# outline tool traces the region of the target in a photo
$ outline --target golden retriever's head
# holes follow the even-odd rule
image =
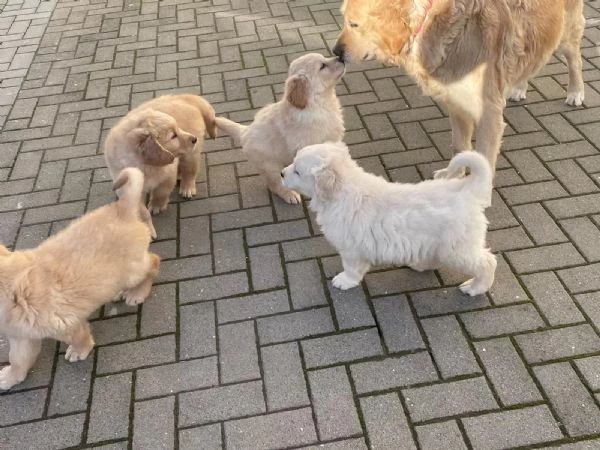
[[[311,198],[323,201],[333,199],[340,190],[342,185],[342,180],[341,176],[346,166],[352,162],[347,146],[341,142],[328,142],[323,144],[311,145],[299,150],[293,162],[281,172],[282,180],[285,186]]]
[[[403,49],[411,34],[408,17],[411,9],[411,0],[345,0],[341,10],[344,17],[344,23],[342,31],[338,38],[333,50],[334,54],[343,61],[364,61],[376,59],[386,62],[391,62]]]
[[[149,165],[158,166],[163,166],[172,163],[175,158],[189,153],[193,151],[197,141],[197,137],[179,128],[176,121],[172,116],[153,109],[140,111],[136,127],[130,131],[136,141],[138,149],[145,163]]]
[[[302,56],[294,60],[290,66],[285,88],[285,99],[297,108],[302,109],[306,108],[311,99],[324,93],[333,91],[337,82],[345,72],[345,64],[335,57],[327,58],[320,54],[315,53],[311,53]]]

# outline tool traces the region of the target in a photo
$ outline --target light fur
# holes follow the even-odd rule
[[[200,96],[188,94],[162,96],[144,103],[131,111],[112,128],[107,137],[104,150],[106,162],[113,179],[125,167],[135,167],[143,171],[145,177],[144,192],[150,192],[148,207],[152,214],[156,214],[166,209],[172,191],[180,178],[179,194],[185,198],[192,198],[196,193],[196,180],[199,169],[204,135],[206,131],[212,139],[216,137],[215,113],[211,105]],[[153,227],[149,218],[149,226]],[[157,237],[154,230],[153,237]]]
[[[294,60],[290,66],[283,97],[279,102],[263,107],[256,115],[253,122],[248,126],[241,125],[222,117],[216,117],[217,127],[234,138],[242,147],[249,160],[264,178],[270,190],[289,203],[295,204],[301,201],[300,195],[282,185],[280,174],[281,169],[291,163],[298,149],[311,144],[341,140],[344,133],[344,127],[341,107],[335,93],[335,85],[345,71],[344,64],[334,58],[326,58],[320,54],[310,53]]]
[[[0,333],[6,335],[10,344],[9,365],[0,370],[0,389],[8,389],[23,381],[36,360],[43,338],[53,338],[69,344],[65,356],[68,361],[84,360],[95,345],[87,319],[93,311],[122,294],[129,305],[141,304],[150,293],[152,283],[158,272],[160,259],[157,255],[149,252],[150,230],[140,218],[138,209],[144,184],[143,175],[138,169],[128,168],[119,174],[116,183],[121,186],[121,197],[118,201],[95,210],[74,221],[64,230],[46,240],[35,249],[10,252],[0,244]]]
[[[569,77],[566,102],[571,105],[580,106],[584,99],[580,46],[585,23],[582,0],[345,0],[342,7],[344,25],[333,52],[343,58],[357,61],[377,59],[390,63],[404,66],[409,74],[417,81],[425,93],[445,102],[448,108],[452,132],[452,143],[455,151],[472,149],[471,139],[475,131],[476,147],[494,168],[500,148],[504,125],[502,114],[506,97],[516,101],[525,99],[528,80],[544,66],[555,50],[559,49],[564,55],[568,66]],[[437,176],[448,176],[444,169]]]
[[[475,152],[462,152],[451,160],[448,170],[453,176],[468,168],[471,174],[462,178],[430,180],[415,184],[391,183],[378,176],[366,172],[351,158],[346,146],[341,143],[326,143],[307,147],[299,151],[293,163],[282,172],[285,185],[311,197],[310,207],[316,214],[316,219],[326,238],[340,254],[344,270],[333,278],[332,284],[339,289],[349,289],[359,284],[371,265],[380,264],[407,265],[419,271],[447,266],[472,277],[460,286],[461,291],[470,295],[478,295],[488,291],[493,282],[497,261],[486,245],[487,220],[483,211],[489,204],[492,188],[492,172],[484,157]]]

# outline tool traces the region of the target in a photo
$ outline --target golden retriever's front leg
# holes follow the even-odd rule
[[[465,150],[472,150],[472,139],[474,128],[474,120],[466,113],[457,108],[448,105],[449,117],[452,133],[452,148],[455,154]],[[447,169],[443,168],[434,172],[434,179],[442,179],[447,177]]]
[[[41,339],[14,338],[9,336],[8,339],[10,348],[9,353],[9,359],[10,365],[0,370],[0,389],[7,390],[15,385],[24,381],[29,371],[34,364],[41,349]]]
[[[498,99],[484,101],[483,112],[481,117],[477,125],[476,134],[476,149],[486,157],[493,171],[495,171],[496,161],[500,151],[501,141],[505,125],[503,118],[503,110],[505,105],[505,101],[503,97],[496,98]]]
[[[95,344],[93,337],[91,333],[90,326],[87,321],[83,321],[75,328],[62,336],[58,336],[59,340],[69,344],[65,354],[65,359],[71,362],[75,362],[81,360],[85,360],[93,348]]]
[[[337,288],[344,290],[352,288],[358,285],[362,280],[364,276],[371,266],[367,261],[359,258],[341,255],[344,271],[335,276],[332,280],[332,285]]]

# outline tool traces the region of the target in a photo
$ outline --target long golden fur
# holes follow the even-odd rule
[[[126,167],[136,167],[142,170],[145,176],[144,192],[150,192],[148,208],[154,214],[166,209],[172,191],[177,183],[177,179],[181,179],[179,193],[186,198],[192,198],[196,193],[196,179],[200,165],[200,156],[203,146],[203,136],[206,131],[212,139],[216,137],[215,113],[211,105],[200,96],[188,94],[162,96],[144,103],[131,111],[112,128],[107,137],[104,151],[107,164],[113,179]]]
[[[102,305],[113,300],[121,293],[129,305],[142,303],[150,293],[152,283],[158,272],[160,259],[157,255],[149,252],[150,230],[140,217],[143,174],[136,168],[123,170],[115,182],[114,188],[121,188],[121,200],[95,210],[74,221],[65,229],[31,250],[11,252],[0,244],[0,332],[7,336],[10,346],[9,357],[10,365],[0,370],[0,389],[8,389],[23,381],[37,358],[43,338],[53,338],[67,343],[66,359],[73,361],[84,360],[95,345],[87,319],[91,313]]]
[[[409,74],[415,78],[424,91],[447,104],[452,128],[452,142],[455,151],[470,149],[472,136],[475,129],[476,148],[486,156],[494,168],[504,127],[502,114],[506,96],[515,101],[524,99],[528,80],[540,70],[557,48],[563,53],[568,64],[569,78],[566,102],[571,105],[581,105],[584,98],[580,47],[585,21],[582,12],[583,0],[345,0],[342,9],[344,16],[344,26],[333,51],[338,57],[357,61],[375,59],[404,66]]]

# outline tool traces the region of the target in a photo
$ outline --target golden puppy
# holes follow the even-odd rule
[[[71,362],[85,359],[95,345],[87,319],[92,312],[122,293],[127,303],[133,305],[142,303],[149,295],[153,281],[157,275],[160,261],[158,255],[149,252],[150,230],[140,218],[141,197],[144,181],[141,170],[130,168],[122,171],[113,185],[113,189],[121,188],[121,197],[118,201],[95,210],[72,222],[67,228],[31,250],[10,252],[0,244],[0,333],[7,335],[10,346],[9,357],[10,365],[0,370],[0,389],[8,389],[24,380],[28,372],[35,362],[44,338],[52,338],[68,343],[65,358]]]
[[[216,135],[215,113],[211,105],[200,96],[188,94],[162,96],[144,103],[131,111],[112,128],[107,137],[104,151],[107,165],[113,178],[125,167],[136,167],[142,170],[145,176],[144,191],[150,193],[148,207],[153,214],[163,211],[168,205],[169,197],[179,177],[181,181],[179,192],[183,197],[190,198],[196,194],[196,179],[200,164],[200,155],[203,145],[203,138],[205,131],[214,139]]]
[[[285,166],[291,163],[297,151],[307,145],[343,140],[344,128],[341,106],[335,92],[335,86],[346,70],[344,64],[335,58],[328,58],[316,53],[310,53],[297,58],[291,63],[283,97],[279,102],[265,106],[257,114],[252,124],[248,126],[241,125],[221,117],[216,118],[216,123],[219,128],[232,136],[242,147],[249,160],[266,180],[270,190],[289,203],[295,204],[301,201],[300,194],[282,185],[280,173]]]
[[[566,102],[571,105],[581,105],[584,99],[580,47],[585,21],[582,12],[583,0],[345,0],[342,7],[344,25],[333,51],[340,59],[359,61],[375,59],[404,66],[409,74],[415,78],[425,93],[445,102],[449,111],[454,151],[472,149],[471,138],[475,128],[477,149],[483,153],[494,169],[504,127],[503,112],[506,96],[517,101],[525,98],[527,80],[536,74],[558,48],[562,51],[568,64],[569,78]],[[439,176],[446,176],[446,170],[439,172]]]

